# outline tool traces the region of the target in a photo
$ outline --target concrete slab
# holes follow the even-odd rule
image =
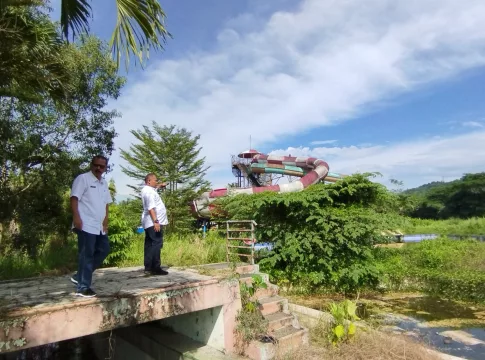
[[[69,276],[29,279],[17,281],[0,282],[0,353],[18,350],[88,335],[116,328],[158,320],[181,314],[222,306],[224,333],[232,335],[224,338],[226,351],[231,352],[234,346],[232,337],[237,312],[240,308],[239,283],[235,280],[219,279],[189,271],[169,269],[169,276],[145,276],[142,267],[135,268],[112,268],[95,271],[95,287],[98,297],[87,299],[74,296],[75,286],[69,280]]]
[[[139,353],[132,353],[128,359],[137,359],[142,355],[148,355],[152,359],[177,360],[244,360],[242,356],[224,354],[224,353],[202,343],[160,327],[154,324],[122,329],[116,331],[116,337],[124,340],[139,349]],[[115,354],[119,354],[123,347],[119,349],[115,349]]]

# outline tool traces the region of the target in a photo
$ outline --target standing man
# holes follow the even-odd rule
[[[155,275],[168,275],[167,271],[161,269],[160,253],[163,246],[163,230],[162,226],[167,225],[168,223],[165,205],[156,190],[161,187],[165,187],[166,183],[158,184],[156,175],[152,173],[145,176],[145,185],[141,191],[141,195],[143,206],[142,221],[142,225],[145,231],[144,258],[144,262],[145,272]]]
[[[90,171],[82,174],[75,178],[71,191],[70,203],[73,214],[73,229],[76,233],[78,238],[78,271],[70,280],[77,285],[76,296],[87,297],[93,297],[97,294],[91,289],[92,275],[95,269],[99,268],[109,253],[110,248],[107,234],[108,224],[108,211],[109,205],[112,201],[107,182],[102,178],[102,174],[107,170],[108,160],[106,157],[98,155],[93,158],[90,165]]]

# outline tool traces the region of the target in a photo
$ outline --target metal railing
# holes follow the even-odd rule
[[[228,263],[231,255],[236,255],[240,256],[247,257],[251,265],[254,265],[254,244],[256,243],[255,232],[255,228],[258,224],[253,220],[231,220],[226,222],[227,227],[226,246],[226,256]],[[234,251],[238,251],[238,249],[250,249],[250,254],[238,252],[232,252],[231,249],[237,249]],[[235,242],[238,242],[237,245],[231,245]],[[251,234],[248,236],[244,234],[250,233]],[[240,245],[241,242],[246,245]]]

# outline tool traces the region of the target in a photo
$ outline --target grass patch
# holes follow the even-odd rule
[[[343,344],[338,347],[333,347],[322,344],[318,333],[314,336],[315,330],[311,331],[311,345],[301,347],[295,351],[282,356],[277,357],[278,360],[319,360],[323,359],[342,360],[366,360],[370,359],[389,360],[438,360],[442,358],[432,353],[425,346],[412,339],[401,336],[395,336],[384,334],[374,331],[361,332],[356,336],[352,342]]]
[[[216,232],[209,232],[205,238],[195,234],[182,236],[177,234],[171,234],[164,236],[164,242],[161,254],[162,265],[171,266],[189,266],[222,262],[226,261],[226,238]],[[144,234],[136,234],[132,239],[128,249],[128,257],[119,264],[120,267],[139,266],[143,266],[144,250]]]
[[[75,235],[70,235],[68,241],[61,245],[52,242],[47,245],[36,258],[29,257],[26,253],[9,249],[5,250],[0,259],[0,280],[19,279],[31,277],[67,274],[77,269],[77,243]],[[205,238],[198,235],[185,235],[171,234],[164,237],[164,245],[161,253],[162,263],[169,266],[189,266],[221,262],[226,261],[226,240],[224,236],[214,232],[209,232]],[[126,259],[114,264],[120,267],[143,266],[144,252],[144,234],[137,234],[132,237],[128,246]]]
[[[426,345],[412,338],[403,336],[396,336],[384,333],[368,328],[359,327],[354,337],[349,341],[341,343],[337,346],[330,345],[328,339],[328,322],[322,318],[313,326],[309,327],[310,343],[308,346],[303,346],[291,352],[284,355],[277,355],[276,360],[318,360],[322,359],[343,360],[366,360],[370,359],[389,360],[437,360],[441,358],[432,353]]]
[[[375,253],[378,267],[383,276],[383,281],[388,289],[401,291],[406,290],[411,290],[423,291],[429,294],[456,300],[460,300],[476,302],[485,302],[485,243],[473,240],[452,240],[444,238],[406,244],[401,248],[375,248]]]
[[[476,218],[464,219],[431,220],[408,218],[402,230],[407,234],[427,234],[450,235],[460,235],[464,236],[469,235],[485,235],[485,218]]]
[[[16,250],[6,249],[0,258],[0,280],[17,279],[41,276],[52,276],[65,274],[75,270],[77,266],[77,243],[74,237],[70,236],[67,242],[61,245],[54,242],[49,243],[39,254],[36,258],[29,257],[27,253]]]

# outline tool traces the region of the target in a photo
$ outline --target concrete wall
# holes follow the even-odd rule
[[[171,317],[159,321],[160,326],[168,328],[177,333],[182,334],[192,339],[201,343],[206,344],[220,351],[224,351],[225,347],[224,321],[223,316],[222,306],[208,309]],[[232,336],[232,334],[227,335]]]

